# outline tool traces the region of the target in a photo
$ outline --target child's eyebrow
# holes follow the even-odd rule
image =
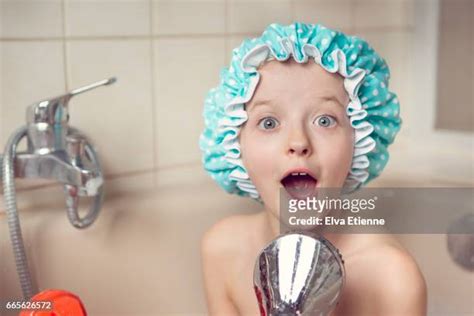
[[[273,100],[265,99],[261,100],[260,100],[253,102],[255,103],[251,103],[249,107],[246,109],[247,111],[252,110],[258,106],[265,105],[273,105]],[[248,103],[245,105],[249,105]]]
[[[325,102],[334,102],[338,104],[344,108],[344,106],[336,96],[332,95],[324,95],[326,96],[322,96],[318,98],[322,100]]]
[[[314,99],[321,100],[323,103],[328,102],[333,102],[344,108],[344,106],[336,96],[332,95],[322,95],[317,97]],[[247,111],[252,110],[259,106],[264,105],[274,105],[274,104],[273,100],[269,99],[261,99],[263,100],[258,100],[253,103],[249,104],[251,106],[246,109]]]

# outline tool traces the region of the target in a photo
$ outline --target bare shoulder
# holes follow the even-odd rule
[[[233,215],[219,221],[209,228],[204,234],[201,241],[201,250],[203,255],[222,256],[238,255],[239,251],[246,248],[241,246],[251,238],[252,225],[254,225],[253,215]]]
[[[421,272],[415,260],[412,256],[393,236],[381,234],[379,235],[365,235],[361,237],[361,247],[356,249],[351,255],[351,261],[355,263],[355,267],[360,270],[369,270],[375,275],[384,275],[387,279],[391,276],[385,275],[389,272],[404,272],[403,276],[395,274],[397,280],[406,275],[413,277],[415,276],[422,277]]]
[[[385,315],[426,315],[426,309],[427,293],[425,280],[415,260],[405,249],[388,245],[382,245],[373,249],[369,258],[369,267],[372,267],[373,277],[369,279],[369,283],[372,287],[372,294],[377,297],[377,304],[375,307],[378,312]]]
[[[361,236],[362,246],[351,254],[346,260],[347,282],[348,287],[347,292],[349,299],[355,307],[362,314],[405,315],[426,315],[426,284],[423,276],[416,262],[409,252],[403,247],[390,235]],[[363,292],[365,297],[371,296],[370,305],[360,300]]]

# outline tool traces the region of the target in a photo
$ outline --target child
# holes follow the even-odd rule
[[[263,204],[263,210],[257,214],[234,216],[218,222],[205,235],[202,242],[203,271],[209,311],[210,315],[258,315],[259,311],[253,288],[253,269],[257,256],[267,243],[279,235],[279,192],[282,187],[291,195],[301,197],[312,194],[319,188],[341,188],[347,192],[353,191],[379,175],[388,160],[387,146],[392,143],[400,125],[398,99],[388,88],[389,71],[386,64],[365,41],[316,25],[296,23],[288,26],[273,24],[268,27],[260,38],[247,40],[234,51],[230,67],[222,70],[220,86],[210,91],[206,100],[204,114],[206,127],[200,140],[206,170],[228,192],[257,199]],[[390,235],[374,234],[322,234],[339,249],[345,261],[346,281],[339,304],[331,315],[426,315],[426,286],[422,275],[413,259]]]

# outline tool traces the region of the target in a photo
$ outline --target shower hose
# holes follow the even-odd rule
[[[27,135],[27,127],[23,126],[15,131],[9,139],[5,148],[5,152],[3,158],[0,154],[0,178],[3,179],[3,188],[9,232],[17,271],[24,300],[30,300],[33,295],[38,292],[34,285],[29,271],[27,259],[22,236],[16,200],[14,167],[15,157],[17,146],[23,137]],[[66,184],[64,187],[66,195],[67,214],[69,220],[74,227],[81,229],[85,228],[91,225],[97,217],[103,201],[103,185],[99,187],[89,212],[85,217],[79,217],[78,210],[79,198],[76,186]],[[91,145],[87,142],[85,149],[92,161],[101,170],[98,158],[95,151]],[[78,131],[71,128],[73,132]]]
[[[5,205],[6,207],[7,219],[11,242],[14,254],[15,262],[24,299],[29,300],[34,294],[36,292],[34,288],[28,267],[27,259],[24,247],[19,218],[17,210],[15,186],[14,183],[14,164],[16,149],[19,142],[26,135],[27,129],[25,126],[15,131],[8,141],[5,150],[2,163],[2,171],[0,175],[3,180],[3,186]]]

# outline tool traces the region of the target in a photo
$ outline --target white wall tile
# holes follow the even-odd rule
[[[288,24],[292,21],[291,10],[291,1],[279,0],[272,1],[266,0],[255,1],[245,0],[229,0],[228,5],[228,30],[232,33],[262,33],[266,27],[272,23]]]
[[[125,172],[146,170],[153,168],[153,122],[151,94],[151,67],[150,44],[149,40],[116,40],[100,41],[72,41],[67,43],[69,84],[73,89],[108,77],[117,76],[117,82],[110,86],[103,87],[79,96],[71,100],[70,112],[71,116],[71,124],[87,133],[98,149],[103,166],[107,174],[119,174]]]
[[[3,149],[8,138],[17,128],[26,124],[25,112],[28,106],[35,102],[65,93],[64,72],[64,64],[62,43],[58,41],[40,41],[17,42],[2,42],[0,58],[2,63],[1,82],[2,98],[0,102],[1,110],[2,114],[0,118],[2,131],[0,135],[0,152],[3,153]]]
[[[205,184],[211,183],[214,184],[212,179],[208,173],[204,169],[203,165],[200,161],[198,162],[180,165],[178,167],[160,168],[156,174],[156,188],[160,190],[161,189],[171,189],[176,188],[183,187],[183,185],[192,185],[200,183]]]
[[[331,28],[347,32],[351,32],[353,25],[353,4],[354,0],[316,0],[312,1],[306,0],[296,0],[294,4],[295,8],[295,16],[294,20],[300,22],[318,24],[322,24],[329,28]]]
[[[471,72],[472,78],[471,76],[471,81],[474,80],[474,60],[471,59]],[[474,89],[471,89],[471,100],[474,100]],[[473,50],[472,48],[471,56],[474,56],[474,38],[472,41],[473,45]],[[472,32],[473,33],[474,35],[474,32]],[[1,116],[1,112],[0,114]],[[1,138],[1,134],[0,136]]]
[[[247,36],[243,36],[239,35],[229,36],[226,37],[226,56],[225,60],[226,66],[228,66],[232,58],[232,52],[235,48],[239,47],[246,38],[252,38],[261,36],[259,34],[251,35],[250,34]]]
[[[125,194],[131,194],[138,193],[142,194],[154,189],[154,178],[153,172],[144,172],[142,173],[132,174],[124,176],[114,177],[110,177],[106,179],[105,186],[106,198],[110,200],[118,196]]]
[[[385,32],[371,31],[357,32],[355,35],[359,36],[367,41],[381,57],[385,59],[389,67],[391,75],[389,84],[390,89],[398,95],[400,102],[402,119],[404,119],[404,124],[411,120],[404,115],[411,111],[404,110],[409,107],[415,107],[413,93],[415,93],[413,85],[414,85],[413,50],[413,33],[406,31]]]
[[[198,144],[198,139],[203,127],[203,119],[202,115],[204,100],[208,90],[218,84],[220,68],[224,65],[225,43],[225,38],[203,38],[197,39],[187,38],[183,39],[162,39],[154,41],[155,54],[154,59],[156,84],[155,88],[156,98],[156,117],[155,121],[157,136],[156,154],[159,167],[191,162],[199,162],[201,157]]]
[[[387,1],[371,0],[356,0],[356,4],[354,7],[354,21],[356,29],[374,28],[383,27],[392,27],[407,28],[414,26],[414,1],[412,0]]]
[[[117,36],[146,35],[150,35],[150,5],[148,0],[120,1],[116,1],[96,0],[92,1],[78,0],[69,0],[65,2],[66,26],[66,36]]]
[[[3,74],[4,69],[3,56],[4,52],[3,51],[3,45],[4,41],[0,40],[0,148],[4,148],[3,143],[3,119],[2,121],[3,113],[3,105],[4,101],[3,96],[3,84],[4,78]]]
[[[21,1],[9,0],[2,0],[0,3],[0,36],[3,38],[23,38],[52,37],[61,37],[63,33],[61,0],[25,0]]]
[[[183,1],[155,0],[153,3],[153,34],[200,34],[204,33],[209,34],[223,34],[225,31],[225,0],[219,0]]]

